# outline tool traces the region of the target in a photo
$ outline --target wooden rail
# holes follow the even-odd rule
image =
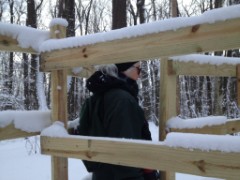
[[[2,140],[6,140],[18,138],[33,136],[41,134],[39,133],[41,132],[36,132],[32,133],[26,132],[19,129],[16,129],[14,125],[15,124],[11,124],[9,125],[4,128],[0,128],[0,141]]]
[[[169,131],[172,132],[179,132],[190,133],[207,134],[214,134],[218,135],[231,134],[240,132],[240,120],[236,119],[237,120],[229,120],[225,123],[227,124],[215,125],[209,126],[205,126],[201,128],[183,128],[179,129],[175,128],[170,128]]]
[[[227,134],[231,134],[240,132],[240,120],[238,119],[229,119],[226,123],[226,124],[217,125],[205,126],[201,128],[177,128],[171,128],[170,127],[169,132],[181,132],[190,133],[209,134],[216,134],[220,135]],[[40,132],[29,132],[23,131],[19,129],[15,128],[14,124],[11,124],[3,128],[0,128],[0,140],[6,140],[18,138],[27,137],[31,136],[40,135]]]
[[[7,36],[0,35],[0,51],[4,51],[17,52],[21,52],[34,54],[38,54],[38,52],[31,48],[24,48],[20,47],[18,42],[17,40]]]
[[[194,26],[187,27],[176,30],[167,31],[151,34],[117,40],[89,45],[80,47],[57,50],[49,52],[41,53],[41,71],[48,71],[56,69],[63,69],[96,64],[104,64],[124,62],[148,59],[153,58],[165,57],[200,52],[239,48],[240,42],[240,18],[216,22],[213,24],[198,24]]]
[[[184,62],[169,60],[168,62],[170,75],[171,74],[181,75],[194,76],[209,76],[228,77],[236,77],[236,65],[232,64],[224,64],[218,65],[208,64],[201,64],[193,62]]]
[[[88,137],[70,136],[61,138],[41,136],[41,153],[57,157],[76,158],[92,161],[104,162],[112,164],[124,165],[143,168],[148,168],[192,174],[203,176],[223,178],[225,179],[238,180],[240,176],[240,153],[228,153],[217,151],[209,151],[207,152],[199,150],[191,150],[183,148],[172,148],[160,143],[156,144],[145,141],[137,142],[139,141],[123,140],[107,140]]]

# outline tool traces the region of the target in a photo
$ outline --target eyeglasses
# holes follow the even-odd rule
[[[136,68],[138,74],[140,74],[140,73],[142,69],[140,67],[136,66],[132,66],[132,67]]]

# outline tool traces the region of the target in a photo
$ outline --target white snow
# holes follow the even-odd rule
[[[169,58],[175,61],[186,62],[190,62],[190,61],[201,64],[210,64],[214,65],[229,64],[236,65],[240,63],[240,58],[234,57],[233,57],[215,56],[199,54],[192,54],[188,55],[178,56],[171,57]]]
[[[75,67],[77,68],[72,68],[72,72],[75,74],[79,74],[83,69],[82,67]]]
[[[0,168],[1,170],[0,175],[0,179],[7,180],[14,180],[18,179],[23,180],[51,180],[51,160],[50,156],[40,154],[39,149],[40,147],[39,136],[35,137],[37,138],[32,137],[27,140],[21,139],[12,140],[8,141],[0,141]],[[69,158],[69,180],[90,180],[91,175],[86,170],[81,160],[77,159],[73,159]],[[176,173],[176,180],[219,180],[221,179],[197,176],[178,173]],[[149,125],[152,135],[154,141],[157,141],[158,137],[158,127],[151,123]]]
[[[199,16],[189,17],[184,17],[172,18],[158,21],[150,23],[142,24],[135,26],[114,30],[107,32],[92,34],[84,36],[78,37],[73,37],[62,39],[49,40],[42,43],[40,49],[41,52],[51,51],[53,50],[67,48],[77,47],[87,45],[94,44],[102,42],[111,41],[119,39],[135,37],[148,34],[154,33],[158,33],[163,31],[172,30],[176,30],[183,27],[192,26],[205,23],[213,23],[217,21],[224,21],[226,20],[240,17],[240,5],[231,6],[212,10],[206,12]]]
[[[41,136],[57,137],[64,137],[68,136],[68,132],[67,131],[64,127],[64,124],[63,123],[59,121],[55,121],[52,125],[48,127],[41,132]]]
[[[50,115],[50,111],[0,111],[0,128],[3,128],[13,123],[16,129],[19,129],[23,131],[30,132],[39,132],[43,130],[44,128],[48,127],[51,123]]]
[[[76,129],[79,124],[79,118],[74,119],[76,120],[68,121],[68,129],[72,129],[70,128]]]
[[[189,17],[184,17],[172,18],[158,21],[150,23],[142,24],[136,26],[128,27],[107,32],[99,33],[78,37],[73,37],[61,39],[53,39],[47,40],[51,37],[49,31],[44,31],[38,30],[33,28],[4,23],[0,23],[0,35],[5,35],[17,39],[21,48],[32,48],[38,52],[43,52],[66,48],[76,47],[114,40],[133,37],[154,33],[170,30],[176,30],[183,27],[192,26],[205,23],[213,23],[217,21],[224,21],[229,19],[238,18],[240,17],[240,5],[235,5],[227,7],[220,8],[208,11],[199,16]],[[60,19],[53,19],[50,24],[50,26],[58,24],[62,25],[67,26],[66,20]]]
[[[39,52],[39,48],[41,44],[45,41],[50,38],[50,34],[49,31],[45,31],[36,29],[34,28],[12,24],[4,23],[0,22],[0,35],[2,35],[10,37],[16,39],[18,42],[20,47],[25,48],[32,48],[36,51]]]
[[[168,129],[169,128],[175,128],[179,129],[188,128],[188,129],[193,128],[201,128],[205,126],[209,126],[225,124],[227,121],[227,117],[223,116],[210,116],[206,117],[203,117],[187,119],[183,119],[179,117],[174,117],[168,120],[166,125]]]
[[[240,152],[240,137],[238,136],[222,135],[212,135],[185,133],[168,133],[167,136],[166,140],[162,142],[155,141],[154,144],[165,145],[172,147],[181,147],[189,149],[197,149],[205,151],[215,150],[223,152]],[[56,137],[69,137],[82,139],[103,140],[112,141],[112,140],[116,141],[120,141],[136,143],[150,144],[154,142],[149,141],[137,140],[130,139],[116,138],[95,137],[85,136],[70,136],[66,130],[65,131],[64,125],[60,122],[56,121],[58,122],[56,122],[46,129],[42,131],[41,135],[43,136]],[[221,119],[221,117],[218,118]]]
[[[164,142],[165,145],[172,147],[179,147],[191,149],[198,149],[204,151],[208,151],[212,150],[212,151],[231,152],[240,152],[240,137],[238,136],[224,135],[207,135],[203,134],[183,133],[169,133],[166,138]]]
[[[55,26],[56,25],[60,25],[66,27],[68,26],[68,24],[67,20],[60,18],[56,18],[52,19],[49,25],[49,27]]]

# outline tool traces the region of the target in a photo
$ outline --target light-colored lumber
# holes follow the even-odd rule
[[[166,133],[166,121],[172,117],[175,117],[177,114],[178,101],[177,100],[177,77],[173,72],[172,74],[168,59],[163,59],[161,62],[160,86],[160,97],[161,101],[160,102],[160,118],[159,123],[160,121],[159,130],[160,134],[159,135],[159,140],[163,141],[164,139],[165,141]]]
[[[127,62],[146,59],[164,57],[202,52],[239,48],[240,46],[240,18],[216,22],[212,24],[200,24],[175,30],[171,30],[157,33],[122,39],[88,45],[80,47],[57,50],[49,52],[41,53],[41,71],[49,71],[55,69],[62,69],[97,64],[107,64],[123,62]]]
[[[65,70],[57,70],[51,72],[51,88],[52,102],[51,107],[52,109],[51,114],[51,118],[53,122],[56,121],[62,121],[64,124],[66,128],[67,126],[67,71]]]
[[[46,137],[41,136],[41,150],[43,154],[62,157],[77,158],[92,161],[106,162],[106,163],[130,166],[143,168],[158,169],[165,171],[171,171],[210,177],[216,177],[226,179],[228,178],[238,180],[240,176],[240,153],[228,153],[217,151],[207,151],[179,148],[172,148],[161,144],[151,143],[144,143],[135,141],[127,140],[118,141],[114,140],[95,139],[90,137],[84,138],[73,136],[59,138],[55,137]]]
[[[18,52],[21,52],[34,54],[38,54],[38,52],[37,52],[31,48],[21,48],[19,45],[17,40],[7,36],[0,35],[0,51]]]
[[[26,132],[19,129],[16,129],[14,125],[15,124],[11,124],[3,128],[0,128],[0,141],[3,140],[8,140],[18,138],[33,136],[41,134],[39,133],[41,132],[36,132],[32,133]]]
[[[175,61],[169,60],[170,67],[173,69],[171,71],[175,73],[177,75],[197,76],[210,76],[229,77],[236,77],[236,65],[228,64],[217,65],[209,64],[201,64],[193,62],[185,62]]]
[[[205,126],[201,128],[182,128],[184,129],[170,128],[169,131],[172,132],[179,132],[190,133],[207,134],[214,134],[218,135],[231,134],[240,132],[240,120],[236,119],[237,120],[230,120],[225,123],[227,124],[217,125],[209,126]]]
[[[65,127],[67,127],[67,74],[67,70],[55,70],[51,72],[51,107],[52,109],[51,114],[51,118],[53,122],[56,121],[60,121],[64,123]],[[52,174],[52,180],[68,180],[68,159],[64,157],[56,157],[52,156],[51,158]],[[61,25],[56,25],[52,27],[51,28],[51,37],[54,38],[62,38],[66,36],[66,27],[60,26]]]
[[[240,132],[240,120],[238,119],[234,119],[236,120],[233,120],[229,121],[231,120],[227,121],[226,127],[227,125],[227,134],[231,134]]]
[[[177,76],[173,73],[170,71],[173,70],[169,67],[171,67],[167,58],[166,58],[161,61],[160,87],[160,107],[159,111],[160,116],[159,121],[159,140],[163,141],[166,137],[166,124],[167,120],[173,117],[177,116],[177,106],[178,108],[177,102],[178,104],[177,97]],[[174,180],[173,172],[161,172],[161,179],[164,180]]]

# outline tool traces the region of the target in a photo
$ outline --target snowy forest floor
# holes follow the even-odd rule
[[[41,155],[40,150],[40,136],[32,137],[26,139],[19,139],[4,141],[0,141],[0,180],[17,180],[15,179],[24,180],[51,180],[51,160],[50,156]],[[89,180],[89,175],[82,163],[80,159],[69,159],[69,180]],[[215,178],[209,178],[196,176],[177,173],[176,176],[176,180],[220,180]],[[158,137],[158,128],[152,123],[150,123],[150,129],[152,133],[152,137],[155,142]]]

